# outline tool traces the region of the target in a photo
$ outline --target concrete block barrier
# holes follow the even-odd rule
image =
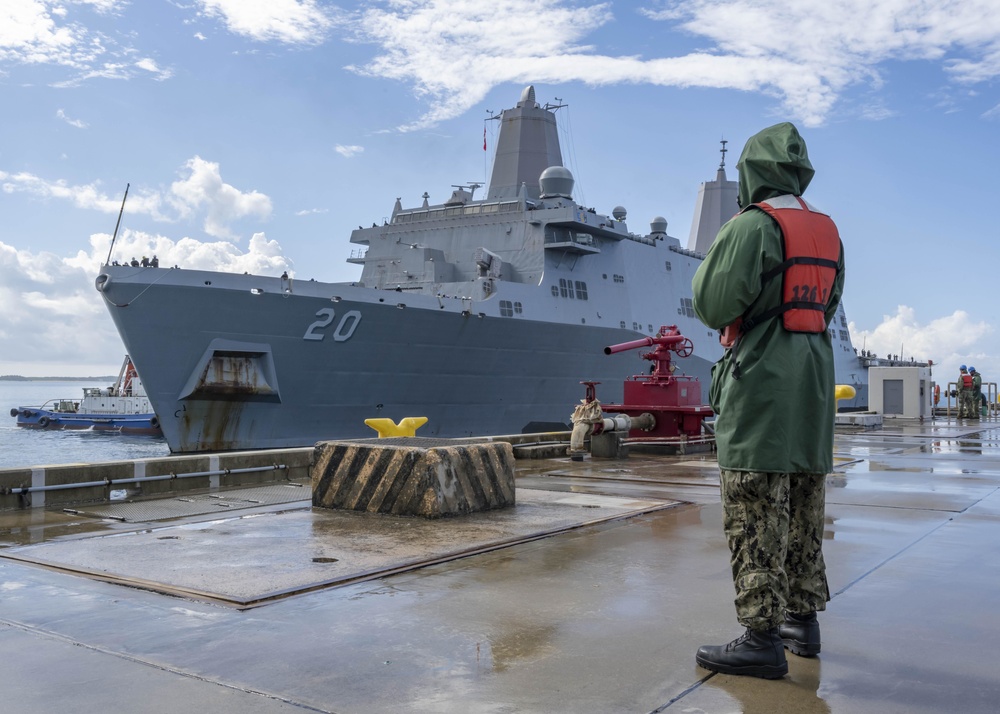
[[[313,505],[317,507],[436,518],[501,508],[515,504],[514,470],[515,462],[512,445],[505,442],[451,445],[432,439],[411,438],[362,442],[321,442],[316,445],[311,473]]]

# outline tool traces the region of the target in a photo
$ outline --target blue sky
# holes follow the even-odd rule
[[[848,274],[845,304],[856,347],[935,360],[938,381],[953,379],[959,363],[974,364],[988,381],[1000,381],[1000,335],[993,284],[1000,251],[995,219],[1000,120],[1000,17],[995,0],[802,0],[773,13],[773,5],[752,0],[589,3],[546,0],[332,3],[309,0],[4,0],[0,16],[0,374],[85,375],[116,372],[124,350],[92,282],[106,256],[126,183],[131,185],[114,258],[158,254],[162,264],[332,280],[352,280],[350,229],[387,218],[397,196],[405,206],[419,205],[424,190],[438,203],[458,184],[488,179],[495,124],[485,119],[516,102],[524,86],[534,84],[539,102],[566,102],[558,112],[565,160],[577,179],[575,198],[606,213],[623,204],[631,230],[645,233],[653,216],[666,216],[670,232],[686,244],[699,184],[715,177],[720,138],[729,140],[728,177],[745,139],[767,125],[788,120],[800,126],[817,173],[806,197],[835,216],[847,249]]]

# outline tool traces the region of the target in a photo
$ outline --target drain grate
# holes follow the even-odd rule
[[[205,494],[180,496],[170,499],[116,503],[72,509],[68,508],[62,510],[77,515],[128,522],[150,522],[213,513],[223,513],[264,506],[278,505],[311,499],[311,489],[308,483],[289,482],[280,484]]]

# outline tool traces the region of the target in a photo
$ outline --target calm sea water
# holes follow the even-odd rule
[[[76,463],[91,463],[163,456],[170,454],[166,442],[162,437],[124,435],[105,431],[79,430],[47,430],[18,427],[15,418],[10,416],[11,408],[23,406],[39,406],[50,399],[69,398],[79,401],[84,387],[108,387],[108,382],[60,381],[33,381],[25,382],[0,380],[0,468]]]

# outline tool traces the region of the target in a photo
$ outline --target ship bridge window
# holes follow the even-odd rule
[[[626,324],[624,320],[620,321],[620,327],[621,329],[625,329],[626,328]]]
[[[560,278],[558,288],[554,285],[551,287],[553,296],[560,296],[566,298],[573,299],[588,300],[588,288],[586,282],[582,281],[574,281],[570,279]]]
[[[478,204],[476,205],[466,206],[462,209],[465,215],[469,215],[480,214],[482,206]]]
[[[569,230],[562,228],[547,226],[545,230],[545,243],[568,243],[572,242],[572,234]]]
[[[666,261],[665,264],[665,268],[668,272],[672,270],[672,266],[670,261]]]
[[[482,207],[482,213],[497,213],[499,208],[498,204],[484,204]]]
[[[452,208],[448,208],[444,210],[445,215],[451,216],[458,215],[462,215],[463,211],[464,211],[463,207],[456,207]]]
[[[693,302],[691,298],[681,298],[681,306],[679,310],[678,309],[678,314],[682,315],[686,315],[688,317],[694,317],[695,313],[693,307]]]
[[[512,302],[508,300],[501,300],[499,304],[501,316],[506,317],[511,317],[516,314],[518,315],[522,314],[523,310],[522,303],[518,301]]]
[[[613,276],[613,281],[616,283],[624,283],[625,281],[625,277],[621,275],[615,274]]]
[[[499,212],[508,212],[517,211],[519,207],[519,204],[516,200],[511,202],[503,202],[499,204]]]
[[[840,317],[841,325],[845,328],[849,327],[848,326],[848,325],[845,314],[841,314]]]

